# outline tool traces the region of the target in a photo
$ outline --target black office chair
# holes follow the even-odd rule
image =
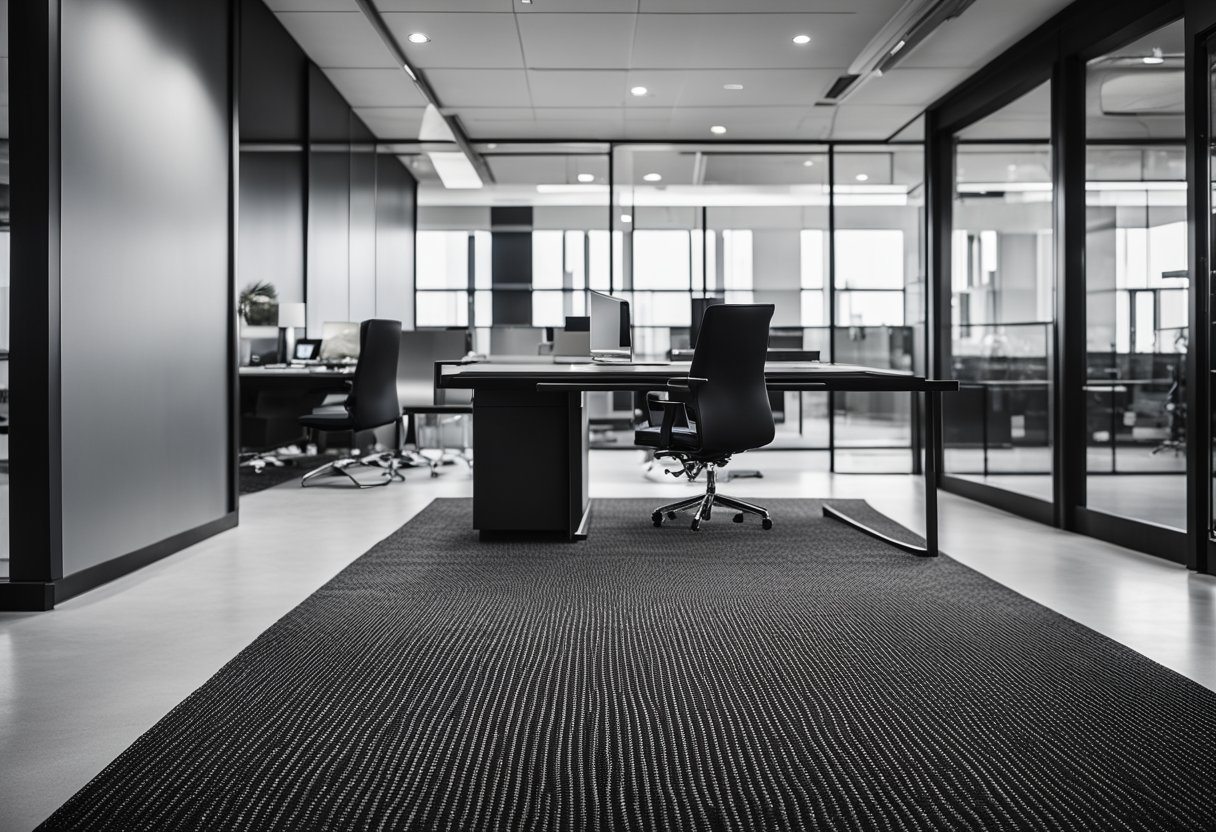
[[[359,432],[399,423],[402,415],[398,399],[397,370],[402,328],[398,320],[364,320],[360,326],[360,351],[349,393],[342,407],[329,412],[320,411],[301,417],[298,422],[304,427],[327,432]],[[395,454],[390,453],[369,457],[346,457],[326,464],[305,474],[301,481],[303,487],[319,477],[329,474],[344,474],[356,487],[365,488],[386,485],[395,480],[405,481],[398,469]],[[382,481],[372,483],[361,482],[346,469],[352,465],[385,465]]]
[[[772,520],[765,508],[716,493],[716,469],[727,464],[732,455],[767,445],[774,438],[775,430],[764,374],[769,328],[774,305],[714,305],[706,308],[688,378],[669,380],[667,387],[673,398],[651,403],[663,409],[662,425],[637,429],[634,440],[638,445],[657,448],[655,458],[675,458],[683,467],[672,475],[694,479],[704,470],[707,476],[706,494],[660,507],[651,515],[655,525],[661,527],[664,517],[674,520],[678,511],[696,509],[690,528],[696,532],[702,520],[710,520],[714,505],[736,510],[735,522],[742,522],[746,513],[761,516],[763,528],[771,530]]]

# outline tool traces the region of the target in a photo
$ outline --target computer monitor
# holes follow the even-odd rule
[[[301,339],[296,342],[292,360],[297,361],[314,361],[318,359],[321,343],[321,339]]]
[[[630,360],[632,356],[629,307],[626,301],[593,291],[589,293],[590,341],[590,350],[592,358],[596,360]]]
[[[328,321],[323,323],[321,344],[319,354],[319,359],[327,362],[333,362],[357,360],[359,356],[360,323],[356,322],[336,322]]]

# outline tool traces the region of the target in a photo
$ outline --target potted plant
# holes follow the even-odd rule
[[[243,321],[250,326],[275,326],[277,322],[277,309],[278,303],[277,292],[272,283],[260,281],[251,284],[241,291],[239,298],[239,312]]]

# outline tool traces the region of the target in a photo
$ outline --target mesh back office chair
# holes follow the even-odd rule
[[[767,509],[716,493],[716,469],[727,464],[733,454],[765,446],[774,439],[775,429],[764,374],[769,326],[775,306],[769,305],[717,305],[706,308],[688,379],[672,379],[667,386],[676,398],[653,402],[664,410],[662,424],[635,431],[636,444],[656,448],[656,458],[675,458],[684,469],[675,475],[693,479],[705,470],[707,477],[706,494],[660,507],[651,515],[655,526],[661,526],[664,518],[675,519],[676,512],[696,508],[690,528],[696,532],[702,520],[710,520],[714,505],[736,510],[735,522],[743,522],[745,513],[759,515],[766,530],[773,526]]]
[[[300,418],[300,425],[316,430],[335,432],[358,432],[401,423],[401,408],[398,401],[397,370],[402,328],[399,321],[374,319],[361,322],[359,338],[360,350],[349,393],[341,409],[330,412],[315,412]],[[331,462],[305,474],[301,481],[301,486],[306,486],[319,477],[329,474],[342,474],[360,488],[386,485],[395,480],[405,480],[397,470],[395,455],[378,455],[371,458],[348,457]],[[381,481],[374,483],[362,483],[346,469],[355,464],[384,464],[388,466]]]

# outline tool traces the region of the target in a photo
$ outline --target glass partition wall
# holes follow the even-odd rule
[[[1189,282],[1188,277],[1183,21],[1179,20],[1088,61],[1086,69],[1086,216],[1085,265],[1086,377],[1083,382],[1086,413],[1086,507],[1102,513],[1186,530],[1186,398],[1185,365],[1188,349]]]
[[[955,173],[950,258],[951,335],[949,375],[963,383],[959,393],[945,398],[944,413],[946,449],[943,470],[948,474],[1044,501],[1052,501],[1052,352],[1055,286],[1050,131],[1050,82],[1046,82],[1010,104],[958,132],[954,152]]]
[[[9,551],[9,366],[10,270],[10,195],[8,106],[0,108],[0,581],[9,579]],[[7,1],[0,4],[0,28],[7,32]],[[7,104],[9,74],[6,70],[0,84],[0,92]],[[3,62],[7,66],[7,38],[0,39]]]
[[[770,343],[773,348],[818,350],[824,360],[913,370],[915,331],[923,334],[923,151],[919,145],[824,146],[688,144],[684,145],[624,145],[614,148],[613,222],[623,236],[620,282],[613,289],[632,302],[638,347],[653,358],[690,345],[690,326],[709,301],[772,303],[775,307]],[[914,467],[910,397],[900,395],[787,393],[772,395],[779,436],[773,446],[828,451],[824,466],[838,472],[909,471]]]
[[[1197,28],[1185,3],[1119,7],[1086,19],[1085,27],[1054,21],[1042,40],[1028,41],[994,61],[985,73],[935,104],[926,115],[931,204],[928,260],[937,272],[930,291],[930,364],[939,375],[960,379],[962,390],[944,400],[943,488],[1019,514],[1209,571],[1216,538],[1192,519],[1216,528],[1216,503],[1211,496],[1216,457],[1191,446],[1212,441],[1210,372],[1216,365],[1209,324],[1211,275],[1194,269],[1216,229],[1211,217],[1209,109],[1210,54],[1194,62],[1196,81],[1187,95],[1188,50],[1207,44],[1216,15],[1210,13]],[[1189,106],[1197,106],[1196,129],[1187,135]]]

